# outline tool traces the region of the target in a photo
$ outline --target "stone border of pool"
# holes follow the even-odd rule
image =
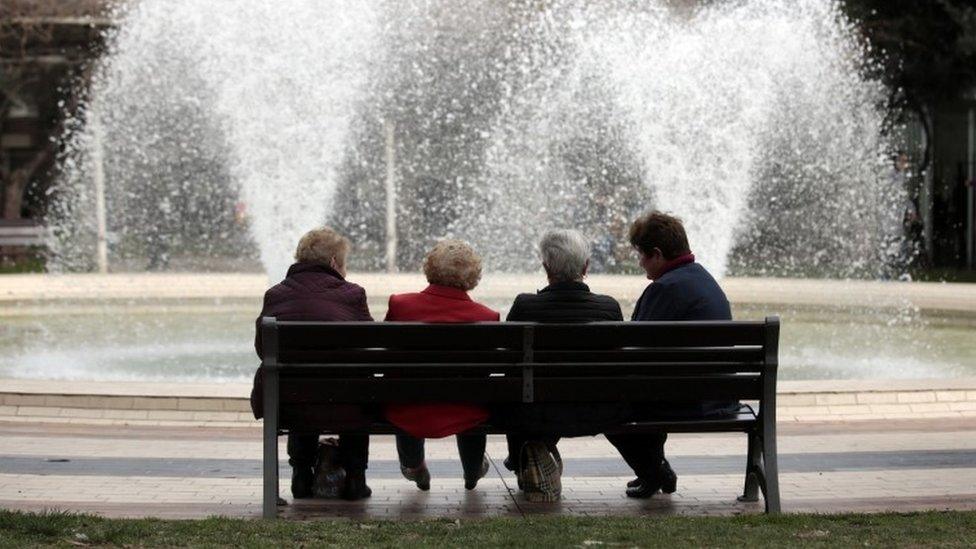
[[[113,301],[117,302],[181,300],[252,300],[256,307],[268,285],[268,278],[262,274],[218,273],[120,273],[116,274],[20,274],[0,276],[0,316],[19,315],[29,308],[32,314],[43,314],[43,310],[31,306],[61,301]],[[895,308],[914,307],[926,310],[976,314],[976,284],[920,282],[889,282],[862,280],[846,280],[726,277],[721,283],[733,304]],[[482,299],[512,299],[517,293],[529,291],[544,284],[542,272],[522,274],[504,273],[487,273],[472,296]],[[426,283],[421,274],[351,273],[349,279],[363,286],[369,295],[374,297],[421,289]],[[586,280],[594,291],[628,301],[635,301],[646,285],[646,280],[636,275],[591,275]]]
[[[0,421],[114,425],[196,426],[217,427],[256,427],[248,402],[250,384],[60,381],[0,379]],[[786,381],[779,383],[778,418],[780,422],[813,422],[950,418],[956,419],[971,418],[976,422],[976,377],[947,379],[889,380]]]

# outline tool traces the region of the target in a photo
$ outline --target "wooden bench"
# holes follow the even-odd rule
[[[279,489],[278,436],[294,430],[334,432],[334,427],[288,424],[304,407],[339,403],[377,405],[394,402],[462,401],[488,404],[566,402],[579,404],[626,401],[637,403],[672,401],[734,400],[753,403],[751,410],[717,418],[653,419],[621,425],[612,432],[742,432],[748,434],[743,501],[757,501],[761,489],[767,513],[780,512],[776,444],[776,381],[780,319],[772,316],[762,321],[657,322],[610,322],[586,324],[542,324],[513,322],[466,324],[437,324],[374,322],[344,323],[286,321],[265,317],[261,323],[264,418],[264,467],[263,516],[275,517]],[[368,432],[385,435],[396,431],[389,424],[375,423]],[[499,432],[487,425],[487,432]]]
[[[0,246],[43,246],[48,244],[51,234],[49,229],[31,220],[0,220]]]

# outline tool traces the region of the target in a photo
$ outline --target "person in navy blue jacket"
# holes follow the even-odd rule
[[[689,246],[685,230],[680,219],[657,211],[652,211],[634,221],[629,232],[629,241],[638,252],[640,266],[651,281],[637,302],[631,320],[636,321],[675,321],[732,320],[730,305],[724,292],[706,269],[696,262]],[[607,435],[608,440],[616,447],[630,467],[635,471],[638,478],[628,483],[627,497],[647,498],[659,491],[670,493],[675,491],[677,477],[665,458],[664,449],[667,433]],[[690,407],[693,413],[709,414],[712,402]]]

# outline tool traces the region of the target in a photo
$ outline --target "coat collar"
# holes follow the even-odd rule
[[[580,291],[589,292],[590,290],[586,284],[578,281],[566,281],[562,282],[558,282],[552,283],[546,287],[538,291],[539,293],[554,291]]]
[[[472,301],[465,290],[436,284],[431,284],[420,293],[465,301]]]
[[[687,264],[695,262],[695,256],[691,252],[671,260],[667,263],[665,265],[657,279],[659,279],[667,273]]]
[[[339,273],[330,267],[324,265],[311,263],[298,262],[289,267],[286,277],[290,277],[298,273],[313,272],[328,274],[340,280],[346,280]]]

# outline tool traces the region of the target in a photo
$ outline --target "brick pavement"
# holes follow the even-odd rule
[[[260,514],[260,431],[255,428],[238,428],[118,426],[108,429],[96,425],[0,422],[0,507],[27,510],[62,509],[114,516],[152,516],[170,518],[194,518],[216,515],[254,517]],[[500,466],[505,442],[499,437],[490,438],[488,449],[494,467],[474,492],[464,491],[452,439],[429,442],[428,455],[434,475],[431,492],[423,493],[398,476],[392,437],[373,437],[369,481],[375,496],[361,503],[324,500],[296,502],[282,509],[283,517],[403,518],[517,516],[542,514],[591,515],[735,514],[761,512],[761,505],[735,502],[744,480],[736,466],[744,466],[745,439],[739,434],[673,435],[667,447],[680,477],[677,493],[639,502],[623,496],[623,485],[631,477],[608,443],[599,436],[564,440],[560,446],[566,461],[563,501],[553,504],[529,504],[514,491],[514,477]],[[942,419],[925,421],[783,424],[780,430],[782,496],[785,510],[822,512],[976,508],[976,421]],[[280,487],[288,499],[286,475]]]

